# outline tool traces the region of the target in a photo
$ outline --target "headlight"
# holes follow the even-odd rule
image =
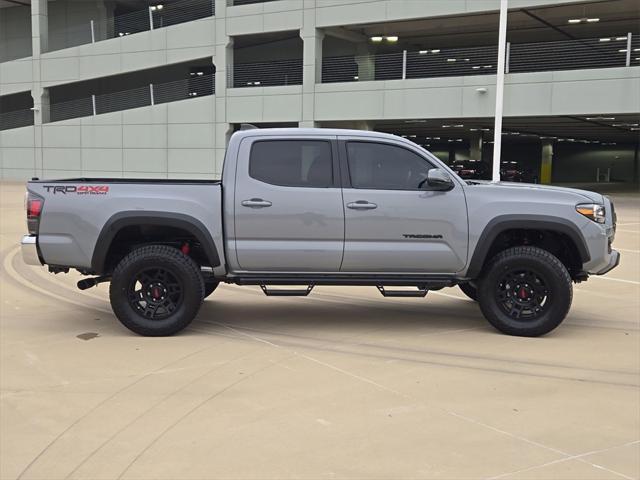
[[[576,206],[576,211],[581,214],[594,221],[601,224],[605,224],[605,206],[598,204],[581,204]]]

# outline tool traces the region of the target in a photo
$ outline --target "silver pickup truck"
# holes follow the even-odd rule
[[[315,285],[368,285],[377,287],[384,296],[424,297],[428,291],[456,286],[478,303],[483,314],[494,327],[510,335],[537,336],[553,330],[567,316],[572,300],[572,284],[607,272],[619,264],[619,253],[612,249],[616,220],[613,203],[606,197],[589,191],[522,184],[465,182],[429,152],[408,140],[383,133],[325,129],[254,129],[237,132],[230,138],[221,181],[105,179],[36,180],[27,183],[27,213],[29,234],[22,239],[23,257],[28,264],[45,265],[55,274],[73,268],[90,277],[77,283],[81,290],[110,280],[110,301],[116,316],[126,327],[142,335],[171,335],[185,328],[197,314],[202,302],[221,282],[260,286],[266,295],[308,295]]]

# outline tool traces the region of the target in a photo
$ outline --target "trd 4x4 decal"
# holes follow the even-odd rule
[[[79,186],[67,185],[44,185],[43,187],[48,193],[59,194],[57,193],[65,194],[69,193],[72,194],[85,195],[83,194],[94,195],[106,195],[109,191],[109,186],[105,185],[83,185]]]

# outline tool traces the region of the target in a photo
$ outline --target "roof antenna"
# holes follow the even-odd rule
[[[258,129],[260,127],[254,126],[256,125],[246,123],[242,123],[240,127],[240,131],[242,131]]]

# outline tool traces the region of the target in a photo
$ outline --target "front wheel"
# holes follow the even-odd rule
[[[198,312],[204,297],[204,285],[200,269],[192,259],[175,248],[161,245],[151,245],[135,249],[120,261],[113,272],[110,288],[110,301],[115,314],[122,324],[134,332],[146,336],[165,336],[174,334],[188,326]]]
[[[504,333],[511,335],[532,337],[544,335],[557,327],[566,317],[572,301],[572,282],[568,271],[559,259],[547,251],[536,247],[513,247],[497,254],[488,264],[479,283],[478,296],[481,310],[489,322],[497,329]]]

